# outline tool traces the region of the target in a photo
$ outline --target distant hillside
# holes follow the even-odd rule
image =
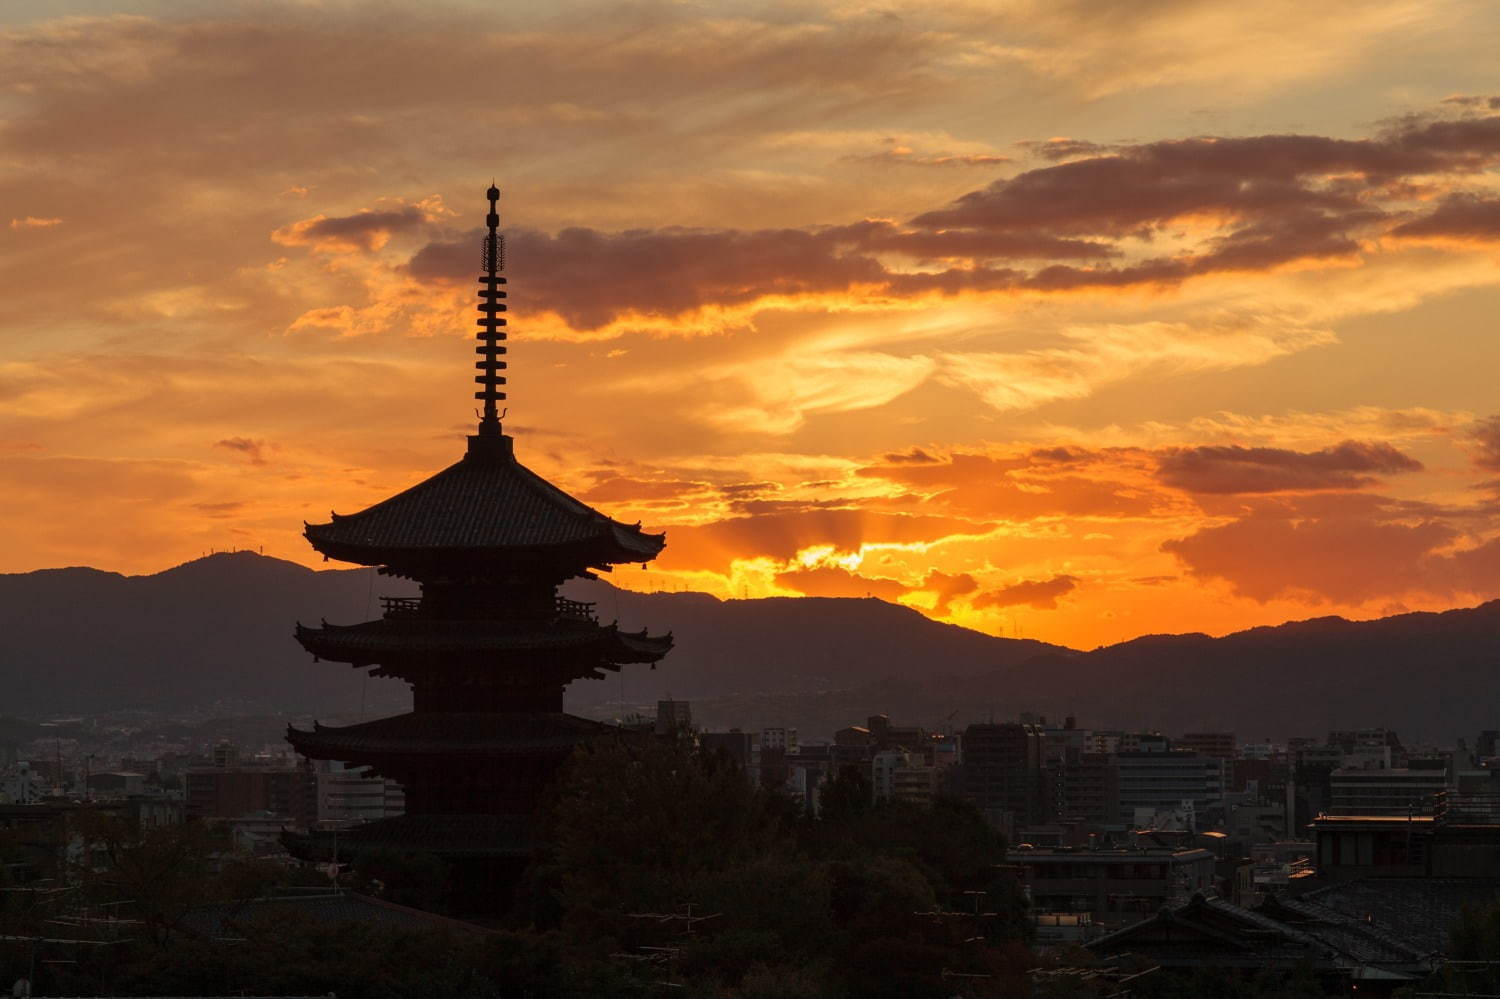
[[[865,685],[888,678],[975,677],[1010,669],[1040,654],[1077,655],[1071,650],[1037,641],[1005,639],[931,620],[913,609],[871,598],[777,598],[721,601],[705,594],[641,594],[615,589],[606,584],[575,582],[566,591],[576,598],[595,602],[601,621],[618,620],[623,628],[674,632],[675,649],[655,670],[633,669],[624,676],[626,702],[652,701],[669,696],[695,700],[772,691],[799,694]],[[614,676],[603,682],[575,683],[568,694],[577,707],[620,700],[620,682]]]
[[[1022,710],[1058,719],[1071,715],[1087,726],[1233,731],[1244,740],[1325,734],[1329,729],[1388,725],[1408,739],[1445,740],[1500,726],[1500,601],[1441,613],[1411,613],[1364,623],[1329,617],[1253,629],[1220,638],[1199,634],[1149,636],[1086,653],[1006,641],[925,620],[917,612],[871,600],[786,599],[719,603],[705,596],[619,594],[620,618],[627,626],[680,620],[678,649],[649,680],[630,674],[623,701],[640,703],[665,692],[694,700],[694,717],[711,725],[791,724],[817,736],[877,711],[931,726],[1016,717]],[[607,593],[599,605],[606,617],[612,609]],[[619,695],[602,683],[602,701]],[[697,614],[673,601],[696,601]]]
[[[1409,737],[1447,737],[1500,726],[1500,602],[1438,614],[1409,614],[1361,624],[1330,617],[1214,638],[1202,635],[1150,636],[1084,654],[1038,642],[996,638],[927,619],[915,610],[872,599],[802,598],[721,601],[702,594],[638,594],[579,580],[566,589],[576,599],[595,601],[601,620],[674,633],[677,648],[655,671],[639,665],[602,681],[580,681],[567,692],[569,709],[599,715],[672,696],[692,700],[696,719],[715,725],[795,724],[814,737],[878,711],[933,726],[1038,712],[1096,727],[1158,727],[1170,732],[1207,728],[1232,730],[1245,739],[1325,732],[1329,728],[1388,724]],[[293,621],[350,623],[376,615],[379,595],[410,593],[410,585],[363,570],[315,571],[251,553],[215,555],[152,576],[128,577],[83,568],[0,576],[0,704],[7,714],[27,716],[133,707],[162,709],[208,708],[224,714],[341,715],[394,713],[410,704],[404,684],[376,679],[339,664],[315,663],[291,639]]]
[[[991,689],[1003,688],[1042,711],[1058,711],[1067,705],[1092,722],[1151,724],[1170,731],[1205,728],[1234,731],[1244,739],[1297,734],[1326,734],[1327,729],[1388,725],[1407,738],[1445,739],[1500,727],[1500,600],[1475,607],[1438,613],[1410,613],[1363,623],[1329,617],[1253,629],[1216,639],[1203,635],[1149,636],[1097,650],[1049,670],[1040,661],[1023,670],[988,678]]]
[[[1448,741],[1500,726],[1500,600],[1471,609],[1409,614],[1368,622],[1325,618],[1254,629],[1216,639],[1205,635],[1149,636],[1083,654],[1041,655],[1014,669],[997,669],[983,676],[932,676],[920,681],[888,681],[813,698],[783,698],[769,692],[757,699],[729,698],[694,709],[707,717],[765,716],[827,732],[828,719],[855,717],[871,705],[894,705],[886,711],[929,724],[951,716],[954,724],[990,717],[1009,719],[1024,710],[1057,719],[1072,715],[1087,728],[1155,728],[1171,734],[1207,730],[1232,731],[1243,741],[1299,735],[1320,736],[1335,728],[1391,726],[1407,741]]]
[[[216,706],[225,713],[334,713],[358,710],[362,696],[391,712],[409,701],[402,686],[391,681],[367,680],[350,667],[314,663],[291,638],[295,621],[356,620],[371,616],[372,594],[409,591],[402,583],[381,577],[372,584],[373,570],[315,571],[287,562],[242,552],[206,557],[154,575],[130,577],[81,567],[0,576],[0,702],[8,713],[32,715],[128,708],[172,709]]]

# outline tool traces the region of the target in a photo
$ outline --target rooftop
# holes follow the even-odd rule
[[[404,561],[442,555],[484,556],[519,550],[554,551],[592,566],[651,561],[665,547],[664,535],[643,533],[639,527],[619,523],[570,496],[516,461],[511,437],[474,438],[464,458],[419,484],[353,515],[333,514],[330,523],[306,525],[304,533],[314,548],[328,557],[364,565],[398,565]]]
[[[1464,906],[1492,902],[1500,892],[1500,881],[1487,878],[1389,878],[1359,878],[1289,897],[1278,897],[1273,901],[1282,918],[1359,924],[1421,954],[1437,954],[1447,949],[1450,929]]]
[[[1409,815],[1336,815],[1320,814],[1313,819],[1314,828],[1328,828],[1340,825],[1348,825],[1362,827],[1387,826],[1393,828],[1405,827],[1409,824],[1424,826],[1431,826],[1435,820],[1433,816],[1417,814]]]
[[[180,925],[190,932],[217,939],[235,939],[241,937],[246,924],[271,919],[284,919],[288,916],[299,916],[318,922],[352,922],[380,924],[406,929],[436,929],[474,933],[486,933],[484,927],[353,892],[329,888],[328,890],[210,904],[188,910],[181,918]]]
[[[1154,916],[1087,944],[1089,949],[1102,954],[1134,952],[1166,967],[1202,967],[1291,968],[1306,964],[1326,970],[1337,970],[1358,979],[1414,979],[1430,971],[1433,957],[1446,943],[1446,929],[1440,947],[1430,947],[1431,940],[1415,939],[1398,924],[1387,924],[1325,906],[1273,899],[1259,910],[1246,909],[1222,899],[1197,895],[1184,906],[1163,909]]]
[[[1007,852],[1007,860],[1012,863],[1028,860],[1065,860],[1069,859],[1086,860],[1092,859],[1129,861],[1144,858],[1167,858],[1183,860],[1212,859],[1214,855],[1206,849],[1195,847],[1171,847],[1157,846],[1126,848],[1106,848],[1098,849],[1086,847],[1056,846],[1039,847],[1024,843]]]

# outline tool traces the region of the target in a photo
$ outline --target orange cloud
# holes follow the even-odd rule
[[[971,390],[994,409],[1004,411],[1030,409],[1054,402],[1087,398],[1106,386],[1152,374],[1189,374],[1253,366],[1308,349],[1331,344],[1336,339],[1330,332],[1286,323],[1267,323],[1263,319],[1244,322],[1172,323],[1155,320],[1131,324],[1079,325],[1060,330],[1065,344],[1007,352],[992,351],[943,354],[940,378],[947,383]]]
[[[1352,604],[1423,590],[1452,591],[1452,583],[1432,576],[1432,556],[1459,537],[1459,531],[1432,518],[1418,518],[1412,523],[1397,519],[1403,511],[1370,499],[1355,502],[1331,499],[1318,503],[1257,505],[1251,513],[1229,523],[1202,529],[1187,537],[1163,543],[1162,550],[1175,556],[1194,577],[1229,581],[1237,593],[1261,602],[1288,596]]]
[[[1107,145],[1084,140],[1061,136],[1057,136],[1042,140],[1024,140],[1016,144],[1021,148],[1041,159],[1056,162],[1111,152],[1113,147]]]
[[[228,449],[243,454],[250,463],[256,465],[264,465],[267,460],[267,452],[274,446],[265,441],[236,436],[219,440],[214,446]]]
[[[1469,548],[1460,550],[1440,559],[1437,572],[1451,572],[1454,589],[1489,597],[1500,594],[1500,537],[1495,537]]]
[[[884,513],[861,509],[803,509],[722,520],[701,526],[669,527],[669,544],[656,564],[663,569],[722,569],[735,559],[765,557],[788,563],[799,551],[825,545],[840,551],[854,551],[867,544],[928,544],[956,535],[982,535],[994,525],[958,518],[925,514]]]
[[[967,573],[948,573],[933,569],[914,589],[915,592],[930,592],[935,596],[933,611],[937,616],[946,616],[951,610],[953,601],[960,597],[966,596],[975,592],[979,585],[973,576]]]
[[[321,214],[289,224],[272,232],[272,239],[283,246],[296,247],[310,247],[321,252],[353,252],[378,250],[387,243],[394,232],[412,230],[424,224],[428,219],[418,207],[409,205],[395,210],[377,211],[365,210],[350,216],[330,217]]]
[[[1500,471],[1500,414],[1477,421],[1468,433],[1472,444],[1471,458],[1476,466],[1487,471]]]
[[[1075,590],[1078,584],[1077,578],[1067,575],[1059,575],[1046,580],[1024,581],[981,594],[971,602],[975,609],[1002,608],[1024,605],[1035,609],[1050,610],[1057,608],[1059,599]]]
[[[975,167],[996,166],[1010,162],[1010,157],[991,153],[922,152],[906,142],[890,137],[883,140],[883,148],[876,153],[852,154],[845,158],[852,161],[899,166],[934,167]]]
[[[873,597],[892,602],[913,594],[930,594],[932,598],[931,615],[938,617],[948,617],[954,600],[975,592],[979,587],[974,577],[966,573],[953,574],[934,569],[910,586],[896,579],[853,572],[838,565],[801,566],[776,573],[774,579],[777,585],[808,596],[841,597]]]
[[[1252,493],[1359,488],[1377,483],[1376,474],[1420,472],[1424,465],[1382,442],[1347,441],[1315,452],[1299,452],[1281,448],[1228,446],[1205,446],[1168,450],[1160,459],[1158,475],[1163,483],[1195,493]]]
[[[1394,236],[1433,239],[1470,240],[1480,242],[1492,242],[1500,239],[1500,198],[1487,197],[1471,194],[1453,194],[1445,197],[1433,211],[1396,227],[1391,231]]]
[[[573,330],[598,331],[626,319],[677,319],[719,309],[855,294],[908,298],[981,292],[1061,292],[1178,284],[1215,273],[1270,271],[1293,263],[1351,258],[1362,252],[1361,236],[1389,223],[1382,205],[1412,176],[1473,173],[1500,161],[1500,115],[1469,120],[1414,119],[1374,139],[1350,140],[1294,135],[1187,139],[1115,147],[1109,152],[1068,147],[1090,155],[1027,171],[961,196],[946,208],[919,214],[903,225],[877,219],[840,226],[750,231],[672,227],[611,232],[573,226],[552,235],[521,227],[508,233],[531,310],[559,315]],[[1148,239],[1168,226],[1211,219],[1219,222],[1187,252],[1114,264],[995,266],[999,263],[1121,257],[1130,242]],[[409,272],[420,281],[450,283],[469,280],[476,231],[425,245],[408,261]],[[937,270],[919,269],[933,261],[963,263]],[[883,257],[906,257],[912,264],[896,268]],[[1466,201],[1468,216],[1482,214]]]
[[[688,495],[704,492],[709,484],[676,479],[659,479],[636,477],[611,471],[595,472],[596,484],[580,493],[579,498],[591,503],[617,503],[635,501],[679,500]]]
[[[828,597],[873,597],[892,602],[910,592],[911,588],[897,580],[859,575],[834,566],[819,566],[811,568],[801,568],[775,574],[777,584],[807,596]]]
[[[954,452],[943,461],[889,464],[863,467],[858,474],[901,484],[927,495],[932,504],[969,515],[1014,520],[1063,515],[1084,516],[1139,517],[1166,511],[1175,502],[1139,475],[1142,455],[1127,450],[1095,454],[1066,449],[1045,449],[1029,452],[986,454]]]

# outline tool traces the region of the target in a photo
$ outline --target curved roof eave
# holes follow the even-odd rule
[[[566,553],[581,548],[591,561],[612,564],[651,561],[665,546],[665,534],[645,534],[638,525],[625,525],[591,508],[520,464],[508,447],[502,451],[471,452],[464,459],[396,495],[352,515],[333,514],[328,524],[306,524],[304,534],[314,548],[331,558],[363,564],[384,564],[403,556],[421,559],[437,556],[507,552]]]

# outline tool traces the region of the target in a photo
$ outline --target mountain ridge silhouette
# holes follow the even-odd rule
[[[568,691],[568,709],[596,715],[648,706],[667,695],[692,701],[700,724],[799,724],[813,737],[877,712],[933,727],[1033,712],[1091,727],[1230,730],[1252,739],[1386,724],[1413,735],[1468,734],[1500,726],[1500,700],[1494,679],[1500,664],[1500,601],[1442,612],[1412,612],[1366,622],[1326,616],[1212,637],[1201,633],[1146,635],[1089,651],[988,635],[928,618],[911,608],[871,598],[788,597],[727,601],[702,593],[639,593],[576,579],[564,588],[570,597],[594,602],[601,622],[674,633],[676,648],[655,671],[637,665],[602,681],[578,681]],[[200,707],[330,717],[360,709],[375,715],[405,710],[410,698],[399,681],[371,679],[344,664],[316,663],[291,638],[295,621],[352,623],[379,615],[378,596],[415,593],[412,584],[363,569],[318,570],[249,552],[212,554],[154,574],[130,576],[79,566],[0,576],[0,628],[5,636],[0,694],[8,715]]]

